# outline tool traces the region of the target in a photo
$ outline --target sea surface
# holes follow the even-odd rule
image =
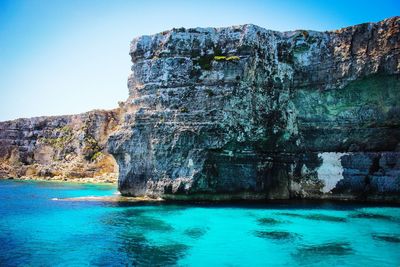
[[[55,201],[51,199],[86,196],[108,196],[117,193],[113,186],[4,180],[0,180],[0,266],[365,266],[400,266],[400,207],[329,203],[295,203],[210,205],[206,204],[137,204],[94,202]]]

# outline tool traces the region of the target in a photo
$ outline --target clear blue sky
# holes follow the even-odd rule
[[[175,27],[216,27],[252,23],[270,29],[285,31],[298,29],[329,30],[366,22],[375,22],[385,18],[400,15],[400,0],[360,1],[343,0],[293,1],[278,0],[272,1],[240,0],[162,1],[151,0],[135,1],[113,0],[107,1],[43,0],[0,0],[0,120],[46,115],[74,114],[97,108],[107,109],[116,107],[118,101],[127,99],[126,81],[130,71],[129,44],[132,38],[139,35],[155,33]]]

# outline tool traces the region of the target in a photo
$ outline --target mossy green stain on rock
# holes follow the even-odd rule
[[[67,145],[69,142],[73,140],[73,136],[72,129],[68,126],[67,125],[53,129],[49,135],[49,137],[42,137],[38,139],[38,142],[41,143],[48,145],[53,146],[58,149],[60,149]]]
[[[400,80],[398,76],[379,75],[376,75],[352,82],[344,88],[336,90],[327,90],[321,91],[310,89],[303,89],[295,92],[294,101],[299,109],[300,116],[305,116],[313,114],[323,113],[334,118],[341,119],[340,115],[347,111],[351,111],[357,108],[365,107],[369,106],[373,108],[379,108],[381,112],[387,113],[392,108],[400,106],[400,90],[397,89],[400,87]]]
[[[296,91],[293,98],[299,122],[299,130],[303,137],[306,145],[316,150],[321,150],[323,146],[326,146],[326,141],[329,137],[330,150],[337,151],[361,151],[367,149],[371,151],[378,149],[391,150],[389,147],[395,147],[395,143],[399,136],[400,116],[398,112],[400,105],[400,81],[399,76],[378,74],[352,82],[343,88],[335,90],[326,90],[322,91],[310,89],[301,89]],[[326,133],[322,133],[326,128]]]

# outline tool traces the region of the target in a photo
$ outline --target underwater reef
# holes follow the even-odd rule
[[[394,17],[375,23],[367,23],[332,31],[321,32],[302,30],[283,32],[268,30],[251,24],[221,28],[174,29],[153,35],[135,38],[131,44],[132,73],[128,79],[129,97],[114,111],[94,111],[79,115],[22,119],[0,123],[0,177],[40,176],[69,177],[117,177],[120,193],[127,196],[145,196],[176,200],[290,199],[294,198],[359,200],[400,202],[400,17]]]

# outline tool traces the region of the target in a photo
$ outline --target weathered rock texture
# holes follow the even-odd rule
[[[119,122],[119,109],[109,111],[97,110],[78,115],[46,117],[13,120],[0,123],[0,178],[16,178],[83,181],[94,182],[112,182],[117,180],[118,168],[114,159],[105,149],[108,138],[112,131],[117,129]]]
[[[400,201],[400,17],[395,17],[378,23],[368,23],[329,32],[319,32],[302,30],[283,33],[264,29],[253,25],[223,28],[175,29],[151,36],[143,36],[132,40],[130,54],[133,62],[132,73],[128,81],[129,97],[124,106],[124,121],[120,129],[111,136],[107,147],[119,164],[119,188],[122,194],[137,196],[158,196],[175,199],[267,199],[308,198],[374,199]]]

